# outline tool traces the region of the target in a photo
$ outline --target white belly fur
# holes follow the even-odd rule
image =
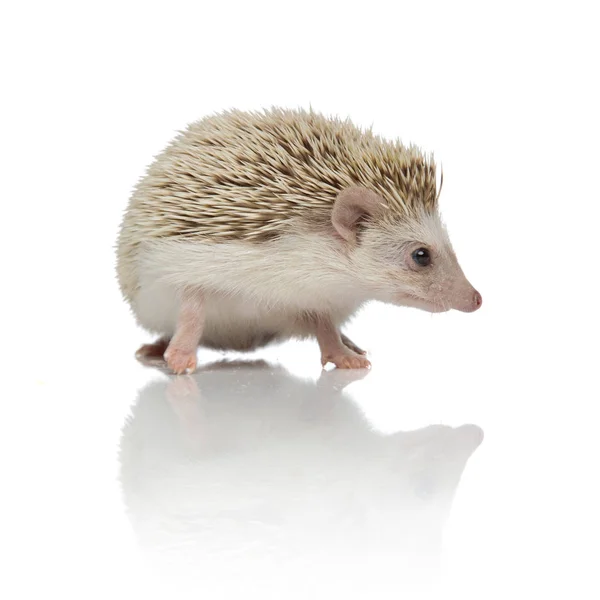
[[[202,290],[205,296],[205,325],[201,344],[216,348],[246,350],[263,345],[274,339],[311,335],[303,316],[308,312],[327,315],[339,326],[350,317],[362,303],[364,299],[358,298],[349,277],[347,288],[344,273],[332,273],[328,265],[331,254],[325,256],[325,250],[312,243],[312,256],[297,252],[299,246],[284,242],[268,247],[235,242],[220,245],[167,240],[146,245],[139,253],[139,289],[132,305],[138,321],[144,328],[167,337],[172,336],[175,330],[179,306],[178,292],[185,286],[192,286]]]

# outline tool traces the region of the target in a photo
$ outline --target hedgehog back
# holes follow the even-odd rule
[[[262,112],[229,111],[194,122],[158,156],[134,191],[122,224],[118,246],[119,272],[132,269],[140,242],[148,239],[177,237],[218,242],[230,240],[264,241],[280,236],[296,219],[315,224],[327,224],[337,193],[348,186],[361,185],[380,193],[390,208],[388,218],[405,218],[424,209],[430,212],[436,208],[435,163],[413,146],[407,147],[398,142],[386,140],[345,120],[329,118],[312,111],[274,109]]]

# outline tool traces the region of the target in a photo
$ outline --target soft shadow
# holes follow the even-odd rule
[[[379,586],[376,597],[392,597],[414,585],[423,590],[434,581],[439,565],[443,528],[466,462],[484,438],[482,430],[473,424],[454,428],[437,426],[385,436],[374,431],[344,388],[365,373],[339,370],[324,373],[316,383],[294,377],[283,368],[261,362],[212,363],[193,375],[159,380],[142,389],[123,431],[120,454],[122,487],[129,517],[137,537],[158,571],[173,575],[181,587],[186,580],[189,593],[211,592],[212,597],[247,597],[250,589],[282,598],[367,597]]]

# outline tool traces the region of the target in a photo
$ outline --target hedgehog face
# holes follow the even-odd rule
[[[335,230],[351,248],[353,270],[358,276],[367,293],[377,300],[418,308],[432,312],[443,312],[453,308],[465,312],[471,312],[481,307],[481,296],[467,280],[459,264],[445,229],[438,214],[429,210],[406,212],[402,214],[390,209],[381,196],[369,189],[354,187],[341,192],[335,202],[331,218]]]
[[[408,219],[380,223],[374,222],[365,231],[357,250],[362,256],[361,261],[373,261],[369,269],[375,268],[381,275],[376,283],[381,300],[396,304],[410,306],[433,312],[442,312],[452,309],[468,312],[476,311],[481,305],[481,297],[466,278],[459,264],[439,215],[425,213]]]
[[[342,191],[337,198],[332,211],[332,223],[339,236],[350,246],[354,272],[358,274],[367,294],[378,300],[395,304],[411,306],[432,312],[442,312],[452,309],[468,312],[476,311],[482,303],[481,296],[467,280],[457,260],[446,231],[437,212],[431,209],[407,210],[401,213],[391,208],[379,194],[362,187],[353,187]]]

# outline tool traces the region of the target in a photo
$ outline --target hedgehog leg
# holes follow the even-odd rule
[[[198,290],[187,288],[182,293],[181,300],[175,333],[169,343],[164,355],[168,367],[176,374],[181,374],[185,372],[193,372],[196,367],[196,358],[197,348],[203,331],[205,315],[204,301],[202,293]]]
[[[366,355],[368,353],[364,350],[363,350],[359,347],[346,336],[342,333],[341,336],[341,340],[344,345],[358,354],[362,355]]]
[[[169,338],[160,338],[153,343],[142,345],[137,351],[135,355],[138,361],[145,364],[150,364],[158,362],[164,362],[164,355],[169,343]]]
[[[334,364],[338,368],[370,368],[370,362],[365,358],[344,343],[342,336],[330,319],[321,319],[317,321],[316,330],[317,339],[321,352],[321,362],[323,366],[330,362]]]

